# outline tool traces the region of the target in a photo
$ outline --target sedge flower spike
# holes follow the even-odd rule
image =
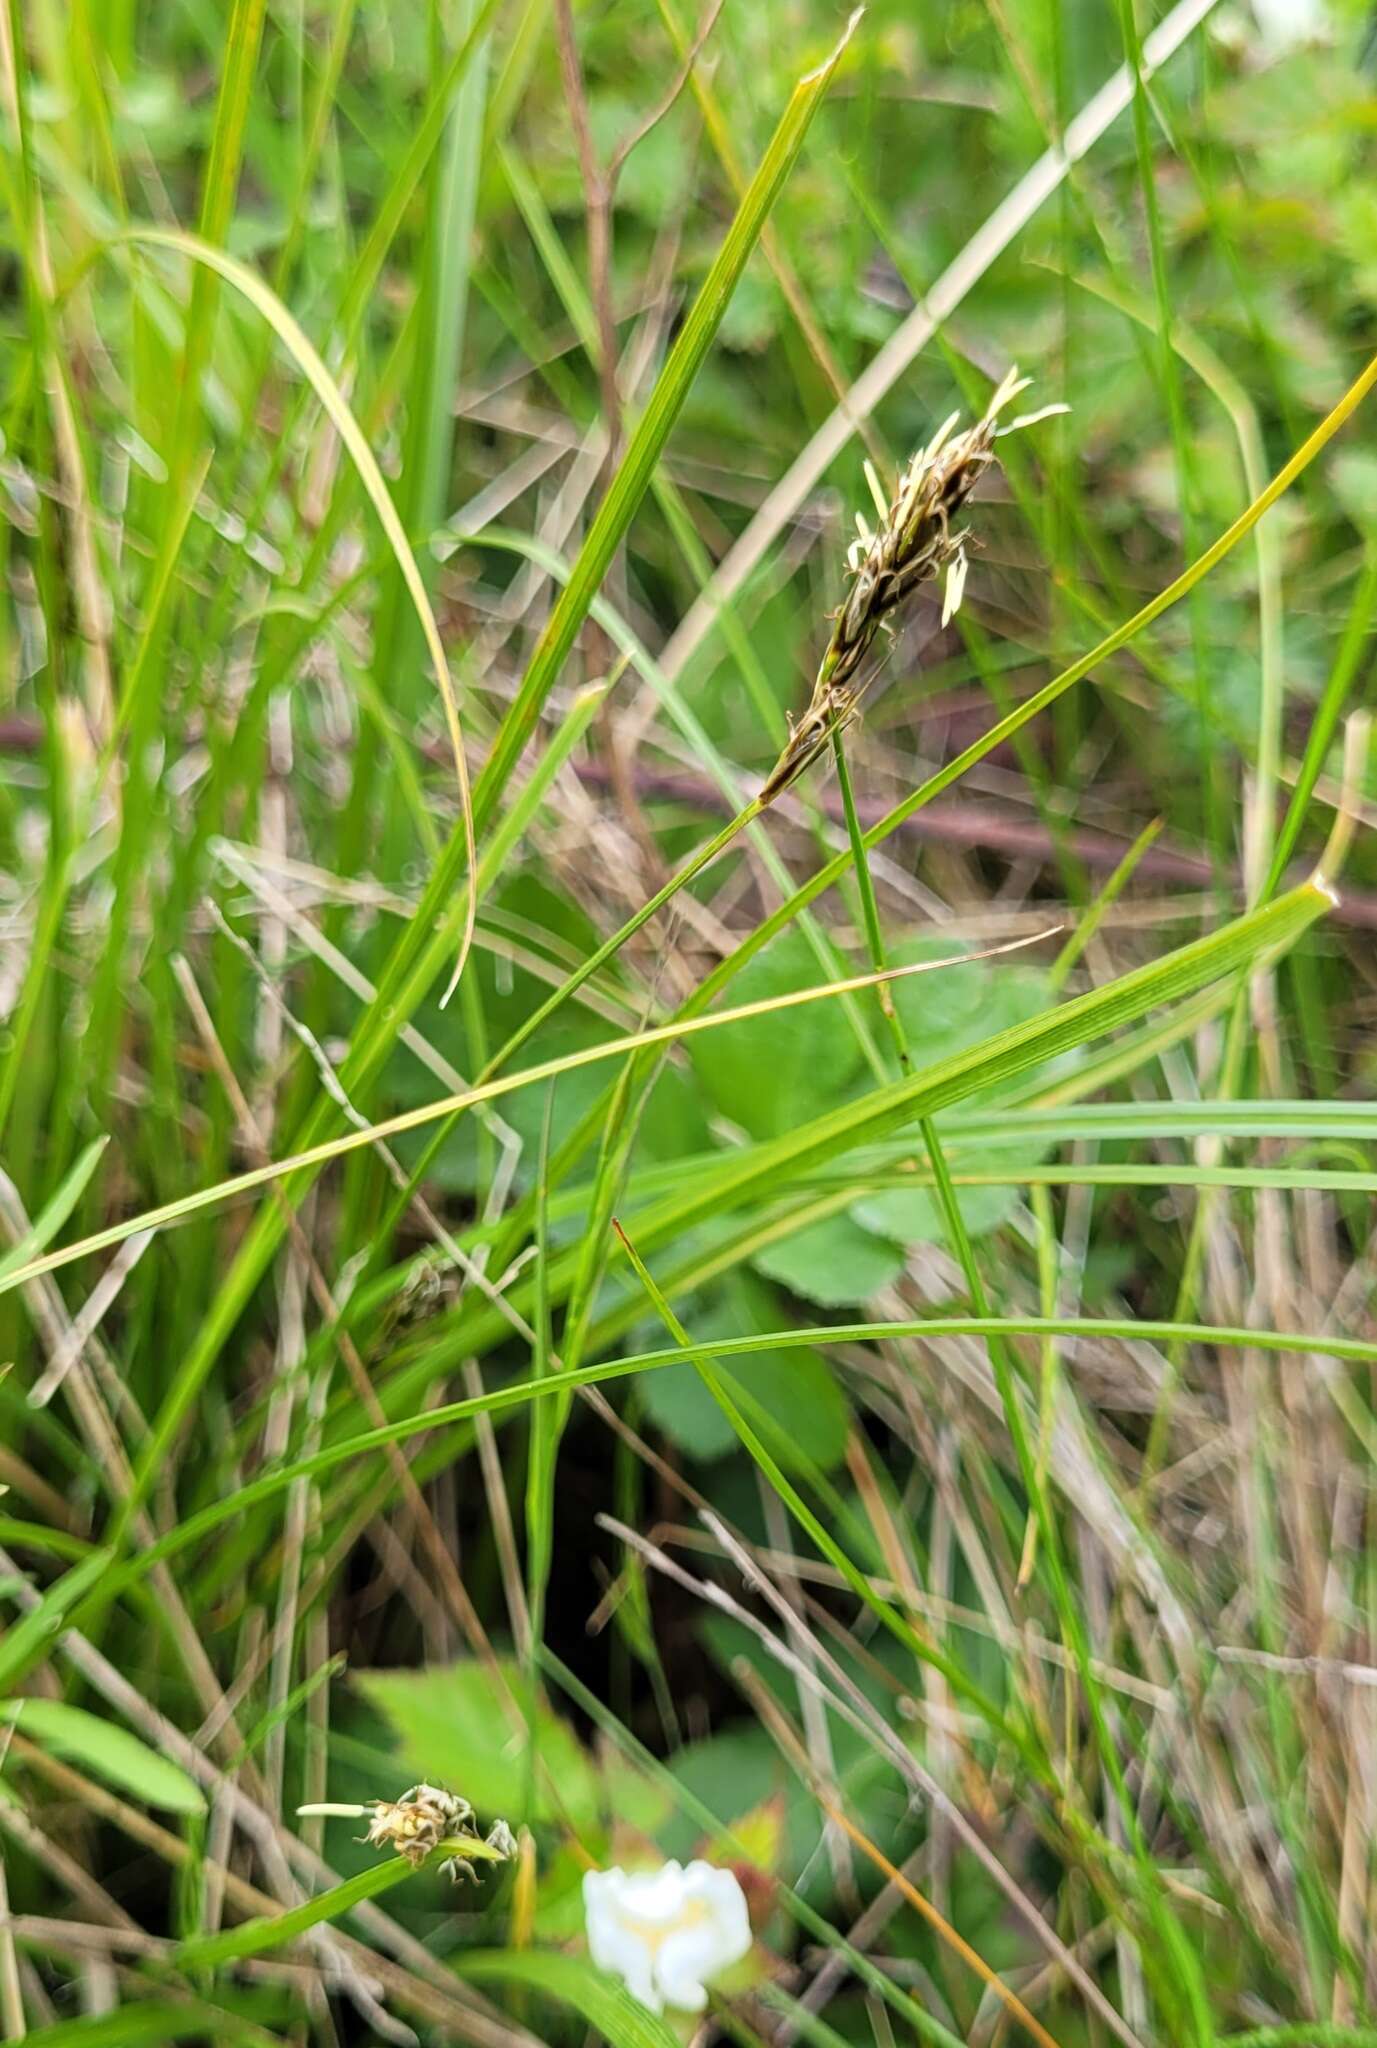
[[[518,1856],[518,1842],[505,1819],[496,1819],[485,1838],[479,1835],[470,1801],[445,1789],[423,1783],[413,1786],[396,1801],[374,1800],[362,1803],[318,1802],[297,1807],[298,1816],[332,1816],[368,1820],[365,1841],[369,1846],[393,1850],[414,1869],[420,1869],[438,1848],[448,1852],[438,1868],[457,1883],[462,1876],[476,1880],[474,1861],[505,1862]]]
[[[943,626],[960,606],[967,576],[969,535],[953,524],[994,457],[997,438],[1069,409],[1058,403],[999,425],[1000,415],[1030,383],[1011,367],[979,420],[961,432],[955,432],[959,415],[954,412],[907,465],[889,499],[870,465],[865,470],[879,520],[874,530],[860,513],[856,519],[858,535],[847,551],[849,586],[820,666],[809,706],[798,723],[790,722],[790,738],[759,794],[763,803],[770,803],[811,764],[832,734],[852,721],[864,685],[857,676],[882,626],[919,585],[946,571]]]
[[[702,2012],[707,2002],[707,1981],[749,1953],[752,1937],[745,1895],[735,1873],[699,1859],[684,1866],[671,1859],[657,1870],[629,1873],[619,1867],[584,1874],[583,1891],[590,1955],[598,1966],[620,1977],[634,1997],[651,2012],[660,2013],[666,2005],[691,2012]]]

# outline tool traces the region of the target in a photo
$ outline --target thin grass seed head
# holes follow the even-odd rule
[[[888,499],[870,463],[865,468],[878,519],[873,529],[862,514],[855,515],[858,532],[846,555],[850,584],[820,666],[812,699],[760,794],[770,802],[812,762],[832,732],[852,719],[860,689],[855,680],[882,626],[921,584],[947,571],[942,620],[945,626],[960,606],[967,576],[969,534],[954,523],[994,457],[997,438],[1069,408],[1057,403],[999,425],[1000,414],[1030,382],[1012,367],[993,395],[982,417],[963,432],[955,432],[959,414],[950,414],[926,446],[913,455]]]
[[[397,1801],[377,1801],[372,1804],[365,1841],[371,1846],[389,1846],[417,1867],[447,1838],[465,1832],[472,1832],[473,1808],[466,1799],[424,1783],[412,1787]]]
[[[322,1803],[298,1807],[298,1815],[318,1814],[367,1819],[366,1844],[393,1850],[418,1870],[437,1849],[447,1845],[452,1852],[440,1866],[441,1873],[457,1882],[462,1875],[477,1880],[471,1857],[476,1850],[486,1860],[508,1860],[517,1854],[517,1842],[507,1821],[498,1818],[485,1838],[478,1835],[472,1804],[461,1796],[424,1783],[414,1785],[396,1801],[376,1800],[361,1804]]]

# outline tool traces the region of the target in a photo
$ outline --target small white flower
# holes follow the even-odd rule
[[[747,1955],[753,1941],[742,1887],[733,1872],[696,1859],[685,1868],[673,1859],[654,1871],[627,1873],[619,1867],[585,1874],[583,1888],[590,1955],[598,1966],[620,1976],[633,1995],[653,2013],[667,2005],[696,2012],[707,2004],[706,1980]]]
[[[1265,51],[1274,56],[1280,56],[1303,44],[1325,41],[1332,35],[1332,23],[1324,0],[1253,0],[1253,10],[1260,32],[1260,41]]]

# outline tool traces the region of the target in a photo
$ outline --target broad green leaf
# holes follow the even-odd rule
[[[809,1009],[752,1019],[693,1042],[693,1065],[723,1112],[758,1138],[786,1133],[853,1091],[860,1066],[859,1054],[832,1014]],[[945,1232],[935,1195],[920,1187],[876,1194],[842,1213],[812,1222],[754,1255],[754,1267],[802,1298],[826,1307],[864,1302],[896,1278],[903,1265],[893,1246],[945,1241]],[[1049,1008],[1054,996],[1047,970],[1021,963],[954,958],[951,942],[933,937],[895,949],[894,965],[941,963],[936,972],[893,984],[894,1002],[916,1063],[929,1064],[949,1058],[992,1035],[1030,1021]],[[786,931],[738,977],[743,999],[763,999],[811,984],[816,972],[803,940]],[[1020,1200],[1016,1174],[1010,1184],[961,1194],[960,1207],[970,1236],[982,1236],[1008,1219]],[[971,1170],[990,1170],[1007,1162],[1007,1148],[991,1145],[963,1150],[961,1164]],[[1018,1162],[1042,1157],[1025,1146],[1017,1152]],[[979,1091],[977,1104],[998,1096],[998,1087]]]
[[[903,1269],[903,1255],[896,1247],[893,1231],[876,1236],[860,1206],[851,1214],[842,1213],[815,1221],[758,1253],[753,1262],[758,1270],[806,1300],[828,1307],[866,1301],[895,1280]]]
[[[748,1019],[694,1041],[691,1052],[693,1069],[721,1113],[757,1139],[780,1135],[849,1094],[862,1064],[859,1048],[831,1008],[812,1006]],[[743,971],[737,987],[741,1003],[762,1002],[817,984],[818,968],[811,948],[799,932],[786,932]],[[921,978],[932,983],[942,978],[940,973]]]
[[[405,1770],[471,1799],[483,1820],[500,1817],[514,1821],[525,1813],[528,1775],[525,1728],[531,1695],[528,1681],[510,1660],[498,1660],[498,1678],[485,1666],[471,1660],[419,1670],[355,1672],[353,1682],[396,1732]],[[535,1711],[537,1769],[529,1818],[545,1822],[566,1819],[578,1831],[596,1824],[600,1801],[593,1767],[567,1724],[541,1703]]]
[[[1030,1021],[1049,1009],[1055,996],[1048,970],[1027,964],[972,959],[915,981],[894,984],[894,1002],[916,1061],[945,1059],[995,1033]],[[946,1232],[936,1194],[926,1187],[896,1188],[864,1198],[851,1209],[851,1217],[866,1229],[900,1244],[945,1243]],[[998,1228],[1016,1210],[1020,1197],[1016,1175],[1008,1186],[959,1190],[957,1198],[964,1227],[972,1239]],[[1014,1149],[991,1143],[963,1146],[959,1162],[963,1171],[993,1171],[1016,1160],[1019,1165],[1038,1163],[1045,1152],[1026,1145]],[[894,949],[896,965],[943,956],[943,941],[929,938]],[[969,1115],[999,1096],[997,1086],[974,1095]],[[950,1119],[938,1119],[939,1134],[946,1140]],[[1061,1063],[1049,1063],[1049,1076]]]
[[[506,1985],[537,1991],[573,2008],[615,2048],[682,2048],[669,2024],[639,2003],[625,1987],[581,1957],[532,1951],[508,1950],[465,1954],[456,1965],[463,1979],[481,1985]]]
[[[637,1242],[648,1249],[677,1239],[704,1214],[719,1214],[776,1187],[783,1177],[816,1168],[839,1156],[913,1126],[921,1116],[932,1115],[1007,1084],[1256,960],[1265,952],[1289,944],[1333,903],[1326,888],[1310,883],[1283,898],[1110,983],[977,1042],[966,1049],[831,1110],[808,1123],[739,1154],[725,1154],[720,1172],[652,1205],[637,1221]]]
[[[731,1453],[738,1443],[734,1431],[691,1364],[687,1363],[660,1374],[649,1376],[640,1391],[645,1416],[654,1427],[690,1457],[707,1464]]]
[[[762,1725],[738,1723],[679,1749],[668,1766],[674,1780],[711,1811],[722,1828],[734,1832],[738,1816],[770,1808],[782,1795],[791,1806],[811,1804],[807,1791],[796,1787]],[[685,1855],[700,1851],[702,1838],[700,1827],[689,1828],[681,1820],[669,1839],[670,1853]],[[740,1843],[732,1843],[733,1854],[741,1854]]]
[[[613,1821],[614,1830],[629,1829],[648,1839],[656,1839],[674,1809],[664,1785],[642,1771],[618,1750],[605,1746],[599,1750],[599,1763],[607,1809]]]
[[[735,1396],[751,1405],[753,1415],[776,1418],[786,1426],[771,1439],[782,1461],[830,1469],[844,1457],[850,1422],[849,1407],[842,1389],[823,1355],[809,1348],[755,1355],[744,1372],[727,1363],[721,1369]],[[707,1462],[732,1452],[738,1440],[729,1420],[691,1366],[647,1377],[640,1392],[647,1413],[663,1432],[695,1458]],[[747,1330],[764,1333],[779,1325],[779,1305],[772,1291],[744,1272],[737,1272],[717,1291],[699,1321],[705,1338],[724,1337]]]
[[[925,978],[922,986],[904,990],[901,996],[896,985],[894,1003],[915,1061],[925,1061],[979,1038],[981,1009],[988,992],[990,975],[986,963],[966,957]],[[950,959],[963,950],[959,944],[919,937],[890,948],[891,963],[896,965],[934,958]]]
[[[1035,1017],[1049,1007],[1055,996],[1048,970],[1027,961],[971,958],[944,965],[937,972],[894,983],[893,998],[915,1062],[930,1063]],[[938,961],[949,963],[960,948],[941,936],[909,942],[892,949],[892,966]]]
[[[848,1424],[847,1404],[821,1354],[813,1350],[755,1356],[743,1372],[724,1367],[724,1376],[781,1421],[787,1421],[787,1432],[796,1453],[810,1463],[827,1468],[837,1464],[844,1453]],[[729,1423],[690,1365],[647,1377],[643,1393],[646,1412],[661,1430],[699,1461],[710,1462],[731,1452],[738,1441]]]
[[[199,1815],[206,1810],[205,1798],[191,1776],[123,1727],[86,1710],[42,1698],[22,1698],[0,1702],[0,1717],[18,1726],[29,1739],[46,1752],[81,1766],[95,1776],[153,1806],[186,1815]]]
[[[867,1230],[901,1245],[944,1241],[945,1230],[936,1195],[929,1188],[918,1186],[912,1189],[891,1188],[866,1197],[854,1205],[850,1215]],[[1011,1216],[1020,1198],[1016,1185],[984,1187],[959,1187],[956,1192],[962,1220],[969,1235],[975,1239],[997,1228]],[[987,1157],[983,1151],[968,1156],[972,1170],[984,1170]],[[963,1168],[967,1163],[968,1155],[962,1154]],[[1011,1169],[1012,1179],[1017,1180],[1017,1170]],[[860,1294],[845,1299],[865,1299]]]

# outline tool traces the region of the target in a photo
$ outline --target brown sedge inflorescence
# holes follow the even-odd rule
[[[761,803],[771,802],[810,765],[832,734],[852,721],[865,683],[858,675],[880,629],[919,585],[947,571],[943,625],[961,604],[971,536],[954,523],[994,457],[996,439],[1068,408],[1055,404],[999,426],[999,415],[1030,382],[1012,367],[993,395],[982,417],[961,433],[953,432],[960,414],[952,413],[925,447],[912,457],[888,500],[868,463],[867,471],[879,521],[874,529],[857,513],[858,536],[848,551],[849,588],[837,613],[807,709],[797,722],[790,719],[790,738],[760,792]]]

